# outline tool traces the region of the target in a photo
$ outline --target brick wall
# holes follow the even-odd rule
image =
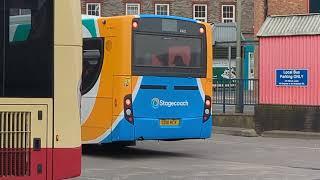
[[[264,0],[255,0],[254,5],[254,34],[257,34],[265,19],[266,9]]]
[[[281,15],[300,14],[304,14],[308,13],[308,0],[254,0],[254,35],[256,35],[260,29],[264,21],[265,21],[266,15]],[[259,76],[259,49],[257,46],[255,53],[255,75],[257,79]]]
[[[280,15],[297,14],[304,14],[308,13],[308,5],[307,0],[268,0],[268,14],[271,15]]]
[[[251,1],[253,0],[242,0],[242,9],[243,7],[242,14],[242,33],[246,36],[253,36],[254,28],[253,30],[254,24],[254,1],[256,1],[257,0]]]
[[[268,15],[281,15],[300,14],[304,14],[308,13],[309,10],[308,5],[308,0],[259,0],[255,0],[254,5],[254,33],[256,34],[259,30],[265,19],[265,13]],[[267,4],[264,3],[267,2]],[[266,10],[267,12],[264,11]]]
[[[82,13],[86,13],[86,7],[85,3],[92,2],[102,2],[102,16],[109,16],[124,15],[125,13],[126,3],[140,3],[141,14],[155,14],[155,3],[164,3],[170,5],[170,15],[180,16],[184,17],[193,18],[193,4],[207,4],[208,8],[208,23],[216,23],[221,22],[222,8],[222,4],[229,4],[236,5],[236,0],[82,0]],[[253,17],[254,13],[253,10],[254,5],[253,0],[242,0],[243,4],[243,11],[242,18],[243,16],[242,30],[245,35],[251,37],[253,36]]]

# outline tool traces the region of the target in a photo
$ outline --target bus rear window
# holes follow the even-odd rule
[[[178,76],[192,76],[201,77],[205,76],[206,62],[204,56],[203,46],[202,39],[194,37],[170,36],[164,35],[144,34],[136,33],[134,36],[134,46],[133,69],[133,75],[145,75]]]

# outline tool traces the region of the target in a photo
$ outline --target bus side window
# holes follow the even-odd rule
[[[5,2],[5,17],[4,19],[5,33],[0,35],[5,36],[2,42],[4,45],[4,59],[2,63],[3,83],[2,81],[3,91],[2,96],[7,97],[46,98],[52,98],[54,91],[54,81],[53,77],[54,69],[54,45],[53,18],[54,14],[52,6],[52,0],[31,1],[11,0],[0,0],[1,2]],[[0,13],[4,13],[2,9]]]
[[[83,65],[82,80],[81,91],[82,95],[83,95],[89,92],[94,86],[99,78],[102,67],[104,54],[104,39],[102,38],[87,38],[83,39]]]

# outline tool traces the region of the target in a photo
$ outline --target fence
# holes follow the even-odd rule
[[[213,79],[213,93],[214,95],[213,100],[213,104],[216,104],[223,105],[223,112],[225,113],[226,109],[226,105],[237,105],[239,102],[241,107],[246,105],[253,106],[259,103],[258,98],[259,98],[258,89],[258,83],[259,83],[258,79]],[[239,88],[240,89],[238,94],[237,88]],[[238,98],[239,94],[241,96]]]

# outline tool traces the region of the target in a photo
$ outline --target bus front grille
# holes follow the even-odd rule
[[[0,111],[0,177],[21,176],[30,176],[30,155],[31,149],[30,145],[31,143],[31,112],[6,112]]]

